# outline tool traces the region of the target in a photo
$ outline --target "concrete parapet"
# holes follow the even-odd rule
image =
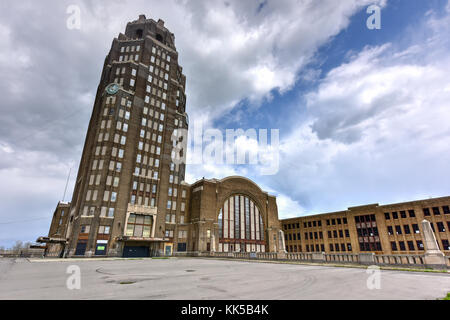
[[[313,252],[311,256],[312,256],[312,261],[315,262],[326,262],[325,252],[324,254],[324,252],[318,253],[320,252]]]
[[[373,253],[359,253],[359,263],[363,264],[367,264],[370,265],[375,264],[375,254]]]

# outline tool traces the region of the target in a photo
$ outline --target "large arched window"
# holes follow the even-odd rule
[[[265,252],[265,244],[263,220],[258,207],[252,199],[244,195],[238,194],[227,198],[219,212],[218,220],[219,236],[219,252]]]

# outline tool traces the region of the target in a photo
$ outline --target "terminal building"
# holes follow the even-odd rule
[[[41,237],[36,241],[46,244],[46,255],[58,257],[86,257],[99,256],[122,257],[142,257],[168,255],[200,255],[215,252],[303,252],[350,253],[373,252],[378,254],[419,253],[424,249],[421,226],[422,219],[430,220],[440,248],[446,255],[450,255],[449,241],[450,237],[450,197],[432,199],[380,206],[376,204],[349,208],[344,211],[279,220],[276,199],[246,177],[229,177],[222,179],[203,179],[192,184],[185,183],[185,164],[174,164],[174,152],[184,152],[173,148],[179,141],[179,131],[188,129],[189,123],[186,111],[185,77],[179,64],[174,35],[164,25],[162,20],[155,21],[142,15],[136,20],[128,23],[125,32],[114,39],[109,53],[106,57],[87,133],[71,203],[58,202],[47,237]]]
[[[155,21],[142,15],[138,19],[127,24],[125,32],[113,40],[110,52],[106,57],[89,125],[71,203],[58,203],[48,236],[39,238],[38,242],[47,244],[46,256],[112,256],[139,257],[219,251],[264,252],[285,251],[280,234],[281,228],[275,198],[262,190],[252,181],[243,177],[230,177],[222,179],[203,179],[191,185],[185,182],[185,165],[178,162],[176,152],[186,152],[174,148],[183,137],[179,138],[178,131],[188,129],[185,88],[186,80],[182,68],[178,63],[178,53],[175,46],[175,36],[164,25],[162,20]]]
[[[307,216],[282,220],[285,240],[286,252],[314,252],[337,253],[361,253],[372,252],[378,254],[421,254],[425,251],[422,225],[422,221],[427,220],[431,223],[439,248],[446,255],[450,255],[450,197],[437,198],[385,205],[375,204],[351,207],[343,211]]]

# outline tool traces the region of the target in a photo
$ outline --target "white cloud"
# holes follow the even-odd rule
[[[269,1],[258,11],[261,2],[253,1],[159,1],[137,0],[100,2],[96,1],[62,0],[49,4],[1,2],[0,44],[3,49],[0,55],[2,106],[4,113],[0,120],[0,172],[1,190],[5,190],[1,205],[2,219],[25,213],[51,213],[62,191],[70,162],[79,160],[86,130],[104,59],[115,36],[124,31],[127,22],[135,20],[141,12],[154,19],[162,18],[175,36],[181,64],[187,77],[188,111],[192,119],[201,119],[206,129],[243,99],[248,99],[257,107],[259,101],[271,98],[270,92],[275,89],[282,93],[292,88],[300,71],[313,58],[316,50],[346,28],[352,15],[368,4],[386,2],[373,0],[323,1]],[[332,187],[326,190],[344,197],[352,191],[343,194],[342,179],[353,179],[352,175],[367,176],[371,170],[391,166],[387,163],[373,162],[373,157],[395,157],[394,151],[404,149],[404,154],[417,159],[409,168],[416,169],[418,161],[430,161],[437,167],[434,151],[443,150],[439,161],[446,162],[448,153],[444,150],[447,142],[441,129],[446,115],[444,108],[449,86],[437,61],[423,65],[408,63],[389,65],[366,59],[371,49],[374,59],[393,49],[373,47],[353,58],[349,65],[330,74],[318,90],[309,96],[310,118],[306,122],[312,125],[299,128],[282,146],[285,168],[293,168],[288,172],[281,172],[270,185],[279,188],[280,214],[300,211],[314,203],[327,203],[328,194],[323,196],[323,182]],[[221,178],[227,175],[252,175],[251,168],[209,165],[187,167],[187,180],[191,182],[204,176]],[[66,29],[66,7],[71,4],[81,5],[81,31]],[[422,107],[409,109],[404,118],[394,116],[397,111],[415,98],[422,99]],[[436,32],[449,29],[445,21],[430,12],[430,28]],[[382,85],[372,92],[369,86],[386,76],[389,83],[398,87],[394,91]],[[383,97],[387,99],[395,98],[397,109],[386,108],[386,103],[374,103]],[[411,47],[409,52],[402,52],[402,59],[409,59],[423,49]],[[411,141],[410,135],[405,133],[404,126],[410,126],[419,139]],[[430,46],[449,41],[436,36],[428,41]],[[317,79],[318,70],[308,70],[304,78]],[[428,116],[421,114],[428,103],[434,107]],[[35,233],[45,234],[48,229],[47,221]],[[368,76],[362,76],[352,68],[366,68]],[[397,76],[397,72],[408,72],[408,80]],[[352,85],[359,85],[363,93],[351,91]],[[417,81],[421,76],[427,82],[422,88]],[[412,87],[413,94],[397,86],[397,81],[407,89]],[[342,111],[341,105],[349,106],[349,116]],[[33,17],[24,28],[23,17]],[[406,167],[401,162],[396,168],[404,171]],[[35,194],[42,183],[44,193]],[[352,82],[352,72],[361,83]],[[436,124],[437,131],[430,130],[430,124]],[[330,100],[334,110],[325,107]],[[372,112],[375,118],[367,117],[366,112]],[[391,152],[378,153],[382,147]],[[418,147],[424,155],[416,156]],[[341,123],[333,123],[334,115]],[[436,49],[435,56],[443,57]],[[354,184],[359,191],[362,185]],[[319,125],[329,122],[329,127]],[[351,158],[356,153],[362,157]],[[27,196],[32,201],[23,201]]]
[[[9,245],[16,240],[34,241],[39,236],[47,234],[49,227],[49,222],[58,201],[62,199],[70,164],[63,163],[57,158],[45,152],[31,152],[20,149],[10,153],[9,146],[0,147],[0,177],[1,181],[0,188],[0,201],[1,205],[0,216],[0,245]],[[73,173],[68,186],[69,190],[73,188],[75,178]],[[65,200],[69,200],[67,194]]]
[[[256,104],[266,98],[270,98],[270,90],[277,89],[283,92],[291,88],[295,81],[298,71],[310,60],[317,49],[346,27],[352,14],[365,6],[374,2],[382,4],[382,0],[321,1],[319,6],[315,0],[295,1],[286,0],[269,1],[258,11],[260,3],[256,1],[226,1],[191,2],[185,1],[153,2],[141,1],[117,1],[106,4],[82,0],[82,33],[96,39],[104,46],[111,38],[124,29],[125,22],[136,19],[139,13],[147,13],[147,17],[165,19],[165,25],[175,34],[177,48],[180,54],[180,60],[187,78],[188,103],[191,116],[203,116],[208,115],[210,119],[217,118],[232,108],[242,99],[249,99]],[[77,38],[79,46],[86,46]]]
[[[450,154],[448,150],[450,143],[450,90],[450,77],[450,60],[447,54],[438,54],[442,48],[438,45],[446,42],[446,29],[436,29],[431,36],[435,41],[426,41],[419,47],[416,42],[402,51],[388,44],[377,47],[367,47],[347,62],[330,71],[315,89],[306,96],[307,113],[304,123],[281,142],[282,153],[281,172],[274,180],[277,186],[270,185],[297,200],[311,212],[318,213],[344,209],[348,206],[377,202],[393,202],[448,195],[442,192],[450,188],[449,170]]]
[[[293,200],[288,196],[284,194],[277,194],[277,202],[279,217],[281,219],[291,218],[300,216],[306,214],[305,210],[298,202]]]
[[[291,88],[295,81],[297,72],[310,60],[313,54],[320,46],[347,26],[350,16],[364,5],[372,1],[348,1],[344,2],[326,1],[319,6],[313,1],[296,2],[292,1],[282,1],[270,2],[257,15],[256,10],[259,4],[255,2],[230,1],[225,3],[219,2],[212,2],[186,6],[185,8],[189,13],[183,23],[183,29],[178,31],[176,23],[174,27],[178,45],[182,53],[180,57],[189,80],[188,86],[189,102],[195,113],[198,109],[204,112],[205,108],[211,113],[213,118],[219,117],[242,99],[247,98],[256,103],[262,99],[270,97],[270,91],[277,88],[282,92]]]

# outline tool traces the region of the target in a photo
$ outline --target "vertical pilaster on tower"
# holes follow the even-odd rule
[[[433,231],[430,222],[427,220],[423,220],[422,225],[424,241],[425,249],[425,263],[426,265],[435,269],[446,269],[446,263],[444,255],[439,248]]]

